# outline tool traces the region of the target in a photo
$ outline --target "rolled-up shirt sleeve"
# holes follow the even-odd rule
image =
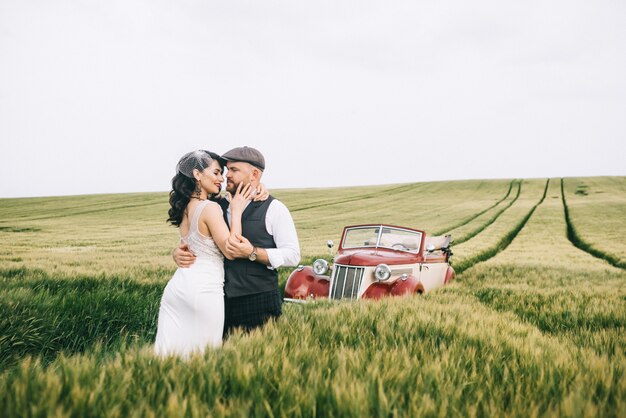
[[[300,260],[300,248],[296,230],[292,217],[287,207],[281,202],[277,200],[273,200],[270,205],[266,214],[266,228],[268,233],[272,235],[277,248],[266,248],[270,265],[267,267],[273,269],[284,266],[297,266]]]

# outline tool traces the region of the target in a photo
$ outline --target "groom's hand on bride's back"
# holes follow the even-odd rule
[[[182,243],[173,251],[172,256],[177,266],[183,268],[187,268],[191,266],[195,261],[195,255],[189,251],[187,244]]]
[[[260,183],[257,189],[255,191],[254,189],[253,197],[253,201],[264,201],[268,199],[270,195],[268,190],[263,183]]]

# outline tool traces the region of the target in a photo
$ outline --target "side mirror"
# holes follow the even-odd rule
[[[327,246],[330,250],[331,249],[334,247],[334,243],[333,240],[328,240],[327,242]]]
[[[432,244],[428,244],[426,248],[427,252],[429,252],[429,253],[434,251],[435,250],[435,246]]]

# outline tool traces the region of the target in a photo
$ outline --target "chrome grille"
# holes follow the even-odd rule
[[[354,299],[357,297],[362,281],[365,268],[363,267],[358,267],[344,266],[335,264],[334,268],[330,294],[331,294],[331,299],[345,299],[343,298]]]

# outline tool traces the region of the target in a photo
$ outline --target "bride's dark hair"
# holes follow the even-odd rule
[[[190,158],[195,153],[189,153],[182,157],[177,167],[177,173],[172,179],[172,189],[169,194],[169,198],[170,208],[168,212],[169,217],[166,221],[177,227],[181,224],[185,210],[189,202],[196,187],[196,181],[193,177],[189,177],[180,171],[181,164],[188,163]],[[223,162],[218,154],[205,150],[201,150],[210,156],[210,159],[206,158],[194,158],[191,165],[187,164],[190,172],[194,169],[203,170],[210,165],[212,160],[217,160],[223,169]],[[209,196],[211,200],[215,196]]]

